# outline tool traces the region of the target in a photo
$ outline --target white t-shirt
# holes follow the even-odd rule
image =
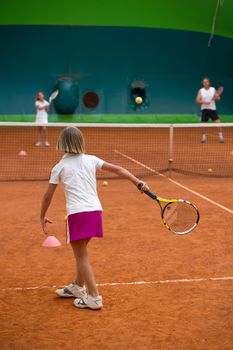
[[[39,107],[44,109],[38,110],[37,108],[36,119],[36,123],[48,123],[48,114],[45,108],[49,106],[49,103],[45,100],[42,101],[38,100],[35,102],[35,106],[36,108]]]
[[[214,87],[210,87],[209,89],[202,88],[200,89],[201,97],[202,100],[208,102],[210,102],[210,104],[201,104],[201,110],[205,109],[216,110],[216,105],[214,100],[213,99],[214,95],[215,97],[216,89]]]
[[[87,212],[99,210],[103,210],[98,197],[96,186],[96,170],[102,168],[104,161],[92,155],[81,154],[79,155],[66,153],[60,161],[52,170],[49,182],[53,184],[63,183],[65,192],[67,213],[68,215],[81,212]]]

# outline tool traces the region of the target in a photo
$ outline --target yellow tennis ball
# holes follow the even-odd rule
[[[102,185],[105,186],[109,185],[108,184],[108,182],[107,181],[103,181]]]
[[[208,168],[208,172],[211,173],[213,172],[212,168]]]
[[[135,98],[135,100],[136,104],[141,104],[143,101],[143,99],[139,96]]]
[[[64,218],[64,222],[67,222],[67,215],[65,215]]]

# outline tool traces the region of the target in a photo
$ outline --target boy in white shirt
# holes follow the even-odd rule
[[[219,123],[221,122],[216,110],[216,101],[220,101],[220,97],[214,87],[211,87],[211,84],[209,78],[205,77],[202,81],[203,88],[201,88],[198,92],[196,99],[196,103],[201,105],[201,120],[203,123],[207,123],[211,118],[215,123]],[[206,141],[206,131],[203,127],[201,143],[205,143]],[[224,140],[223,134],[221,129],[220,127],[219,134],[219,142],[223,144]]]

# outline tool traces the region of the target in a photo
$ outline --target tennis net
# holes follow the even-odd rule
[[[87,153],[96,155],[106,161],[120,165],[126,168],[137,176],[144,176],[158,174],[170,175],[174,172],[207,176],[228,177],[233,177],[233,123],[220,125],[224,136],[224,143],[219,143],[219,125],[213,124],[205,124],[206,132],[206,143],[201,143],[203,124],[127,124],[84,124],[74,125],[80,128],[84,135]],[[66,126],[72,124],[48,124],[48,130],[50,147],[36,147],[38,128],[34,123],[0,123],[0,159],[0,181],[25,180],[48,180],[51,169],[62,156],[61,152],[56,151],[56,143],[61,130]],[[104,179],[110,175],[100,171],[97,176]]]

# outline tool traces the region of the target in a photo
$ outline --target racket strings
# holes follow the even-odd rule
[[[176,233],[180,233],[185,232],[191,229],[196,225],[198,216],[196,209],[190,204],[185,202],[179,202],[175,203],[170,203],[164,208],[163,215],[163,219],[165,223],[172,231]]]

